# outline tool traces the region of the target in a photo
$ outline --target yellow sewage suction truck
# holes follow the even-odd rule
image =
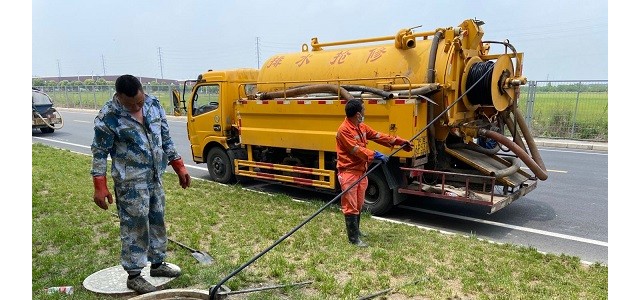
[[[394,35],[324,43],[313,37],[309,45],[303,44],[300,52],[273,55],[259,69],[209,70],[194,80],[190,100],[173,102],[186,104],[188,134],[194,162],[206,164],[212,180],[223,183],[250,178],[310,189],[339,193],[340,189],[336,176],[336,130],[345,117],[344,105],[350,100],[363,101],[366,108],[366,123],[376,130],[411,140],[414,147],[412,152],[397,151],[387,163],[370,172],[364,209],[381,216],[409,196],[454,201],[479,207],[491,214],[535,189],[538,180],[547,180],[547,171],[518,106],[520,87],[528,81],[522,74],[523,54],[507,41],[484,41],[483,21],[468,19],[455,27],[437,28],[431,31],[417,32],[412,29],[401,29]],[[395,151],[371,142],[368,147],[388,155]]]

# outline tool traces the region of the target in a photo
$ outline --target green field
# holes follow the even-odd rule
[[[91,90],[80,91],[76,88],[70,89],[69,90],[47,91],[47,93],[52,99],[57,107],[89,109],[100,109],[105,102],[111,99],[115,91],[112,87],[100,87],[96,88],[90,88]],[[155,96],[159,99],[165,110],[168,113],[173,111],[173,107],[172,98],[170,92],[166,90],[160,91],[146,90],[147,93]]]

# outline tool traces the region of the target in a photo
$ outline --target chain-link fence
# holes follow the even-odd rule
[[[535,137],[559,138],[580,140],[603,141],[608,141],[608,80],[584,80],[582,81],[532,81],[522,89],[519,103],[521,111],[525,114],[525,120]]]
[[[608,141],[608,80],[584,80],[582,81],[530,81],[527,85],[522,87],[519,105],[522,111],[534,137],[541,137],[599,141]],[[54,86],[36,87],[47,93],[58,107],[89,109],[100,109],[105,102],[111,98],[115,91],[113,86]],[[149,84],[144,86],[144,91],[159,98],[168,115],[173,115],[174,107],[172,96],[172,92],[175,88],[182,94],[182,86]],[[186,98],[190,97],[188,90]]]
[[[48,94],[54,102],[55,106],[60,107],[84,109],[100,109],[106,101],[110,100],[115,92],[115,87],[112,85],[83,85],[81,86],[33,86]],[[173,105],[171,93],[173,89],[178,89],[182,92],[181,86],[171,85],[145,84],[143,87],[146,93],[156,96],[160,101],[168,114],[173,111]]]

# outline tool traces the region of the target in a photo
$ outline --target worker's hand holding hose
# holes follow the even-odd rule
[[[180,184],[183,189],[185,189],[190,186],[191,179],[184,165],[182,158],[181,158],[173,160],[169,163],[173,168],[177,175],[178,175]]]
[[[376,159],[380,160],[384,163],[387,163],[389,159],[389,157],[377,151],[374,151],[374,159]]]
[[[96,205],[105,210],[109,208],[106,200],[107,198],[109,204],[113,204],[113,200],[112,195],[108,190],[107,185],[106,176],[93,176],[94,190],[94,201]]]
[[[413,150],[413,148],[412,144],[408,141],[401,138],[396,138],[395,145],[400,145],[404,151],[409,152]]]

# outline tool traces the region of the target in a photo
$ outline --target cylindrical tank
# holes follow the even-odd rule
[[[272,56],[263,64],[258,77],[259,84],[258,89],[262,92],[268,92],[276,90],[282,90],[284,86],[281,82],[287,82],[287,88],[315,81],[325,83],[337,84],[336,79],[341,79],[340,85],[360,85],[378,88],[380,83],[408,83],[415,84],[424,83],[426,79],[432,40],[420,40],[415,43],[415,48],[405,49],[397,49],[393,44],[383,44],[315,51],[302,51],[297,53],[279,54]],[[394,80],[388,78],[398,76],[407,77]],[[405,82],[408,78],[409,82]]]
[[[317,38],[312,38],[310,47],[304,44],[300,52],[274,55],[263,64],[258,75],[258,91],[263,98],[300,96],[302,90],[312,94],[335,94],[336,89],[291,89],[295,87],[317,85],[337,85],[350,87],[350,91],[372,92],[371,90],[394,93],[399,98],[423,96],[430,98],[427,121],[439,120],[434,125],[437,131],[430,134],[438,140],[445,140],[451,127],[468,124],[478,118],[476,111],[489,118],[513,106],[518,96],[520,87],[527,79],[521,76],[522,64],[522,53],[517,53],[512,45],[507,42],[484,42],[482,38],[485,32],[481,29],[482,21],[469,19],[464,21],[458,27],[438,28],[432,31],[414,33],[411,29],[401,29],[396,35],[338,42],[318,43]],[[504,45],[505,52],[497,54],[489,54],[491,43]],[[345,99],[343,90],[340,98]]]

